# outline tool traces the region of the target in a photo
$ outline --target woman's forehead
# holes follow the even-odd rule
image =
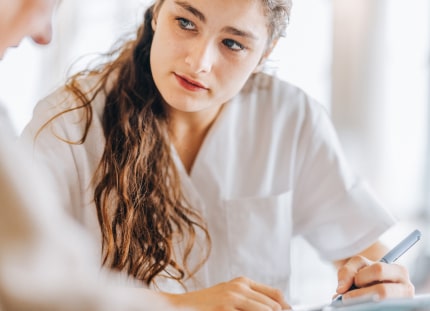
[[[240,8],[239,12],[242,11],[245,15],[251,10],[256,10],[260,16],[264,16],[266,11],[264,7],[265,1],[259,0],[196,0],[158,0],[155,5],[159,7],[166,3],[174,4],[179,5],[185,7],[205,8],[209,7],[213,9],[217,9],[224,10],[223,12],[226,14],[233,12],[238,13],[238,8]],[[222,17],[224,14],[218,16]]]
[[[263,7],[263,0],[181,0],[159,0],[157,6],[159,10],[162,6],[177,7],[186,10],[209,19],[233,23],[252,24],[255,26],[260,22],[266,23],[265,9]]]

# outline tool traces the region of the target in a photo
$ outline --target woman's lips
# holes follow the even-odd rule
[[[181,86],[186,89],[190,91],[205,91],[209,89],[202,84],[197,81],[191,79],[181,75],[175,74],[175,77]]]

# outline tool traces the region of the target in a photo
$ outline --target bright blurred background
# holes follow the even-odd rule
[[[429,143],[430,65],[430,0],[295,0],[291,19],[286,38],[280,41],[268,65],[268,71],[301,87],[329,109],[343,146],[352,166],[369,182],[386,206],[398,219],[400,223],[381,237],[390,247],[416,227],[425,234],[421,243],[399,261],[409,266],[418,293],[430,291],[430,147]],[[37,47],[28,40],[24,40],[20,47],[7,53],[0,65],[0,100],[5,105],[18,135],[31,117],[33,108],[37,101],[63,83],[67,75],[85,67],[102,52],[107,52],[119,37],[130,34],[141,21],[143,11],[148,4],[148,0],[64,0],[54,21],[57,26],[54,39],[50,47]],[[323,263],[306,243],[298,238],[294,243],[292,295],[293,303],[317,304],[328,302],[336,287],[336,275],[329,263]]]

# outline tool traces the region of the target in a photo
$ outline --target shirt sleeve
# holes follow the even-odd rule
[[[33,167],[42,167],[47,174],[52,178],[54,187],[60,201],[59,205],[76,218],[79,218],[80,209],[83,205],[82,187],[78,167],[73,148],[77,145],[69,142],[78,141],[80,133],[82,134],[79,112],[73,112],[62,115],[57,115],[65,110],[66,104],[71,102],[71,95],[60,89],[38,103],[35,107],[31,121],[27,124],[18,140],[19,147],[26,149],[30,156],[33,163]]]
[[[332,261],[349,257],[356,254],[370,246],[385,231],[394,223],[394,218],[381,204],[366,183],[357,176],[350,168],[345,158],[335,131],[326,110],[315,103],[311,104],[309,108],[315,110],[310,113],[302,134],[298,158],[301,159],[297,169],[293,201],[294,233],[303,235],[310,244],[317,249],[323,259]]]

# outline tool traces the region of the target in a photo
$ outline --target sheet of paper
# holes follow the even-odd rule
[[[293,307],[293,311],[430,311],[430,294],[426,295],[418,295],[413,298],[403,299],[390,299],[379,301],[369,301],[334,307],[329,305],[313,306],[299,306]]]

